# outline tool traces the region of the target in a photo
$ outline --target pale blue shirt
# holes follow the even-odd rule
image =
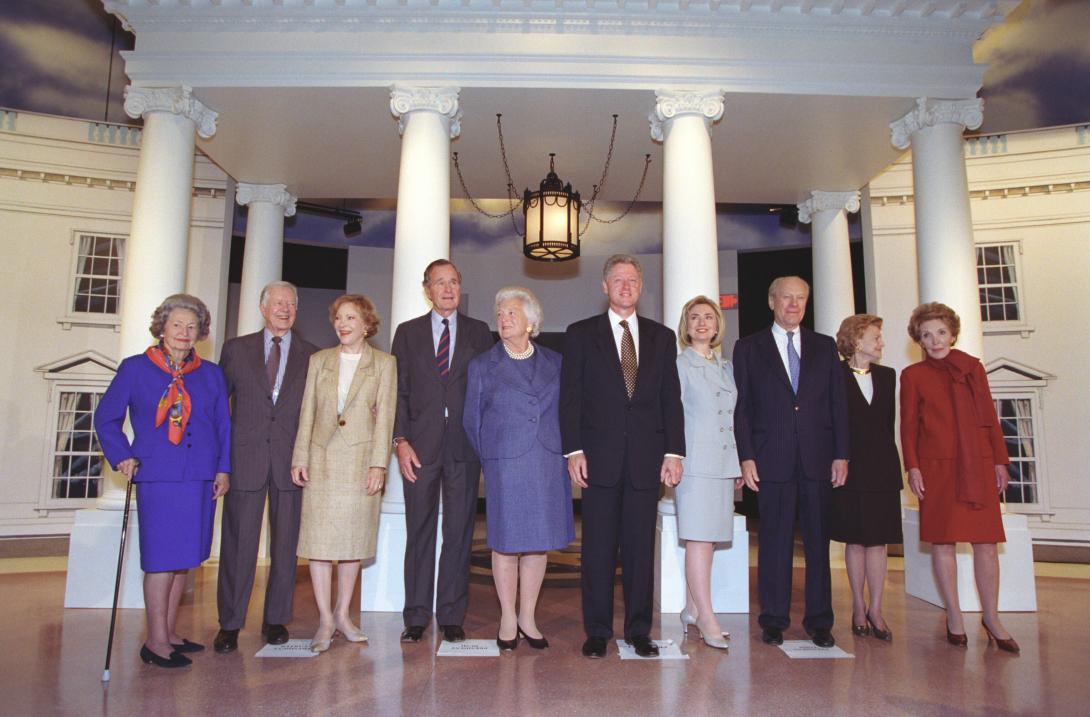
[[[444,327],[442,323],[444,317],[434,310],[430,313],[431,321],[433,344],[433,352],[437,352],[440,340]],[[450,333],[448,361],[452,362],[455,349],[457,332],[457,320],[458,312],[456,311],[447,317]]]
[[[282,336],[280,345],[281,349],[280,356],[280,360],[275,383],[272,392],[272,401],[276,403],[282,383],[285,371],[291,343],[292,332],[290,330]],[[267,363],[273,342],[273,334],[266,328],[263,332],[264,348],[263,359],[263,363]]]
[[[774,322],[771,328],[772,334],[787,375],[791,375],[787,352],[787,330]],[[801,362],[802,355],[801,346],[801,326],[795,328],[792,338],[792,342]]]

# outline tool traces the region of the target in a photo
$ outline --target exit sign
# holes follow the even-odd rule
[[[733,293],[729,294],[720,294],[719,299],[719,307],[722,309],[737,309],[738,303],[738,295]]]

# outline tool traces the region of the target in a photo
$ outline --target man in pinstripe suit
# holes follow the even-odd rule
[[[769,288],[768,301],[774,315],[774,325],[738,341],[733,352],[734,374],[738,389],[734,428],[743,478],[748,488],[757,492],[760,521],[758,537],[758,590],[761,607],[759,622],[765,644],[779,645],[789,624],[795,515],[799,516],[806,560],[804,629],[818,647],[833,647],[828,521],[831,490],[842,485],[847,477],[849,449],[846,391],[833,338],[800,327],[809,295],[809,285],[797,276],[775,278]]]

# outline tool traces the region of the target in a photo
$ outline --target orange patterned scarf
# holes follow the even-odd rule
[[[171,376],[171,380],[158,402],[155,427],[162,425],[169,415],[168,436],[170,442],[176,445],[180,444],[191,413],[191,399],[184,385],[183,376],[197,369],[202,362],[195,350],[190,350],[189,354],[179,365],[175,363],[161,342],[158,346],[148,348],[145,354],[155,365]]]

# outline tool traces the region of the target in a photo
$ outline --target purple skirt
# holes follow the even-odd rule
[[[182,570],[198,566],[210,556],[216,503],[213,499],[213,481],[143,482],[136,481],[136,488],[141,556],[141,569],[147,573]]]

